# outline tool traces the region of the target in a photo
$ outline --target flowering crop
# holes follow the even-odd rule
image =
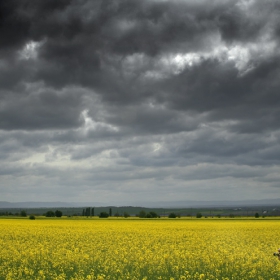
[[[0,221],[0,279],[10,280],[19,279],[107,279],[129,279],[142,280],[165,279],[184,280],[189,279],[242,280],[247,279],[262,280],[279,279],[280,271],[280,263],[277,258],[272,255],[279,245],[279,220],[187,220],[181,219],[171,220],[167,219],[145,220],[90,219],[84,220],[46,220],[4,220]]]

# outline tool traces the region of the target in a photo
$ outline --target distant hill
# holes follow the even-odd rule
[[[145,207],[156,208],[177,208],[212,207],[231,207],[254,206],[280,206],[280,198],[278,199],[271,199],[253,200],[231,201],[175,201],[171,202],[167,201],[156,202],[143,202],[133,203],[132,207],[133,206]],[[58,202],[60,201],[54,202],[13,202],[0,201],[0,208],[44,208],[80,207],[91,207],[114,206],[120,206],[119,203],[116,205],[113,203],[104,203],[98,202],[84,203]],[[127,206],[132,203],[123,203],[122,206]]]
[[[222,201],[223,200],[217,201],[187,201],[165,202],[158,202],[150,203],[144,206],[153,207],[163,207],[168,208],[172,207],[183,208],[191,208],[198,207],[202,208],[213,207],[229,207],[260,206],[275,206],[280,205],[280,198],[278,199],[272,199],[252,200],[230,201],[226,200]]]

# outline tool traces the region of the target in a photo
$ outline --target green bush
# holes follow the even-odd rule
[[[168,218],[176,218],[176,214],[172,212],[172,213],[169,214]]]
[[[196,218],[202,218],[202,214],[200,212],[196,214]]]
[[[55,217],[55,213],[54,212],[50,210],[51,211],[47,211],[45,215],[47,217]]]
[[[29,218],[31,220],[35,220],[35,216],[34,215],[30,215]]]
[[[55,211],[55,216],[58,217],[62,217],[62,212],[58,210]]]
[[[157,218],[160,216],[158,214],[152,211],[150,212],[151,218]]]
[[[126,218],[130,217],[130,215],[126,212],[125,211],[123,216]]]
[[[108,218],[109,216],[110,215],[106,212],[102,212],[99,214],[99,218]]]

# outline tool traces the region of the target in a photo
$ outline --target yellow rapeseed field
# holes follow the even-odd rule
[[[154,220],[128,219],[98,219],[74,220],[70,219],[42,220],[15,219],[11,220],[0,219],[0,279],[12,280],[17,279],[85,279],[133,279],[138,280],[147,279],[181,279],[210,279],[229,280],[248,279],[261,280],[280,279],[280,261],[272,255],[280,244],[279,234],[280,224],[279,220],[232,220],[198,219],[189,220],[185,219],[158,219]]]

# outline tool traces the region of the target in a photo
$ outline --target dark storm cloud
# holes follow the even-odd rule
[[[48,87],[62,88],[70,85],[83,86],[95,89],[105,101],[119,105],[140,102],[152,97],[159,102],[181,110],[213,111],[214,115],[222,109],[233,113],[226,118],[237,118],[238,108],[251,107],[253,111],[270,100],[276,106],[278,84],[276,79],[279,67],[275,61],[278,56],[272,55],[271,62],[258,58],[253,58],[254,69],[242,78],[233,62],[225,62],[213,59],[204,59],[194,67],[188,68],[178,74],[172,75],[163,81],[157,81],[144,75],[160,56],[171,53],[205,50],[209,47],[213,48],[212,38],[218,35],[228,44],[235,42],[254,42],[266,32],[277,32],[277,21],[272,16],[269,30],[264,30],[267,25],[265,15],[276,15],[277,3],[270,1],[268,6],[264,6],[260,3],[254,3],[248,7],[249,2],[234,3],[230,1],[215,1],[210,5],[204,1],[199,3],[191,1],[122,1],[94,2],[52,1],[31,3],[27,1],[10,1],[1,4],[1,32],[3,36],[0,47],[7,55],[3,60],[1,87],[12,88],[19,84],[41,81]],[[1,127],[7,129],[10,123],[18,123],[18,127],[23,126],[37,127],[46,128],[57,125],[57,129],[72,122],[74,126],[80,124],[78,111],[72,114],[70,102],[66,102],[53,91],[32,99],[27,91],[20,89],[22,95],[27,96],[26,102],[37,109],[34,113],[19,97],[19,103],[14,106],[15,100],[2,91],[4,107],[1,119],[10,120],[1,123]],[[129,56],[140,53],[144,54],[149,62],[136,71],[134,65],[130,70],[130,76],[125,76],[121,67]],[[40,43],[36,50],[36,60],[18,60],[18,53],[31,41]],[[15,120],[19,105],[28,112],[39,117],[33,120],[24,113],[19,118],[23,121]],[[65,110],[60,113],[52,106],[50,99],[57,103],[63,102]],[[78,93],[75,98],[78,104],[82,102]],[[49,120],[50,126],[43,124],[44,120]],[[141,128],[142,121],[138,118],[137,122]],[[54,113],[47,113],[49,107]],[[58,120],[52,124],[52,118]],[[143,118],[143,126],[147,125]],[[168,114],[165,119],[171,119]],[[267,89],[268,84],[272,85]]]
[[[168,186],[173,185],[179,195],[184,193],[184,187],[198,193],[206,189],[196,181],[209,179],[210,188],[217,190],[226,184],[248,186],[248,196],[254,184],[259,191],[267,181],[272,195],[279,166],[279,121],[280,113],[279,82],[280,66],[279,37],[280,23],[279,18],[280,6],[278,1],[226,1],[222,0],[208,1],[177,0],[173,1],[152,0],[98,1],[79,0],[45,1],[12,0],[0,1],[0,164],[5,183],[12,188],[19,183],[33,191],[40,181],[45,186],[61,187],[60,194],[67,185],[74,197],[77,193],[74,186],[79,186],[90,194],[92,184],[98,192],[114,190],[140,193],[150,187],[155,192],[168,193]],[[50,197],[54,189],[47,192]],[[87,200],[87,193],[82,199]]]
[[[209,111],[214,120],[223,118],[241,120],[245,121],[240,124],[240,130],[248,132],[279,127],[278,117],[279,115],[279,91],[280,83],[278,78],[279,72],[279,63],[275,61],[264,62],[256,67],[244,76],[240,76],[238,70],[232,63],[222,64],[215,60],[206,60],[199,65],[191,69],[187,69],[175,77],[169,79],[164,81],[164,89],[163,100],[167,100],[173,108],[181,110],[196,110],[202,112]],[[258,118],[258,123],[254,122]],[[237,128],[238,124],[233,127]]]
[[[254,11],[258,13],[260,9],[257,4],[250,8],[250,13],[242,7],[231,1],[216,1],[210,5],[205,1],[200,2],[186,1],[94,1],[93,3],[85,1],[59,1],[59,4],[54,1],[30,3],[29,1],[10,1],[3,6],[2,19],[3,25],[2,32],[6,41],[1,42],[0,48],[9,50],[14,56],[30,41],[43,42],[38,48],[38,57],[36,63],[28,62],[15,62],[7,61],[6,75],[11,81],[8,85],[24,82],[44,81],[47,85],[60,88],[69,85],[79,85],[93,88],[99,91],[103,98],[109,102],[129,103],[136,102],[158,94],[148,79],[139,79],[148,69],[143,69],[129,77],[122,77],[121,68],[122,63],[128,56],[141,53],[147,56],[151,63],[160,56],[170,53],[198,51],[213,47],[213,37],[220,34],[222,39],[226,42],[241,41],[255,41],[262,33],[263,28],[267,25],[264,16],[251,15]],[[238,72],[233,68],[220,62],[203,64],[198,67],[190,70],[186,78],[184,73],[170,78],[170,83],[182,88],[187,84],[190,89],[187,94],[193,97],[191,103],[204,103],[200,100],[207,97],[206,101],[224,100],[221,106],[231,104],[236,95],[242,94],[250,85],[236,77]],[[203,86],[210,86],[212,92],[205,94]],[[193,78],[202,82],[197,85],[189,84]],[[271,2],[269,12],[273,13],[275,5]],[[178,95],[182,95],[181,91],[174,87]],[[200,94],[193,94],[192,87],[194,92],[198,90]],[[178,99],[177,106],[182,105]],[[228,101],[228,95],[233,97]],[[168,103],[170,95],[166,97]]]
[[[64,128],[82,125],[83,121],[80,117],[80,115],[82,104],[82,93],[77,94],[71,89],[64,91],[56,91],[52,89],[42,88],[42,84],[38,84],[33,87],[22,87],[17,91],[5,93],[2,97],[0,115],[0,126],[4,129],[35,129]]]

